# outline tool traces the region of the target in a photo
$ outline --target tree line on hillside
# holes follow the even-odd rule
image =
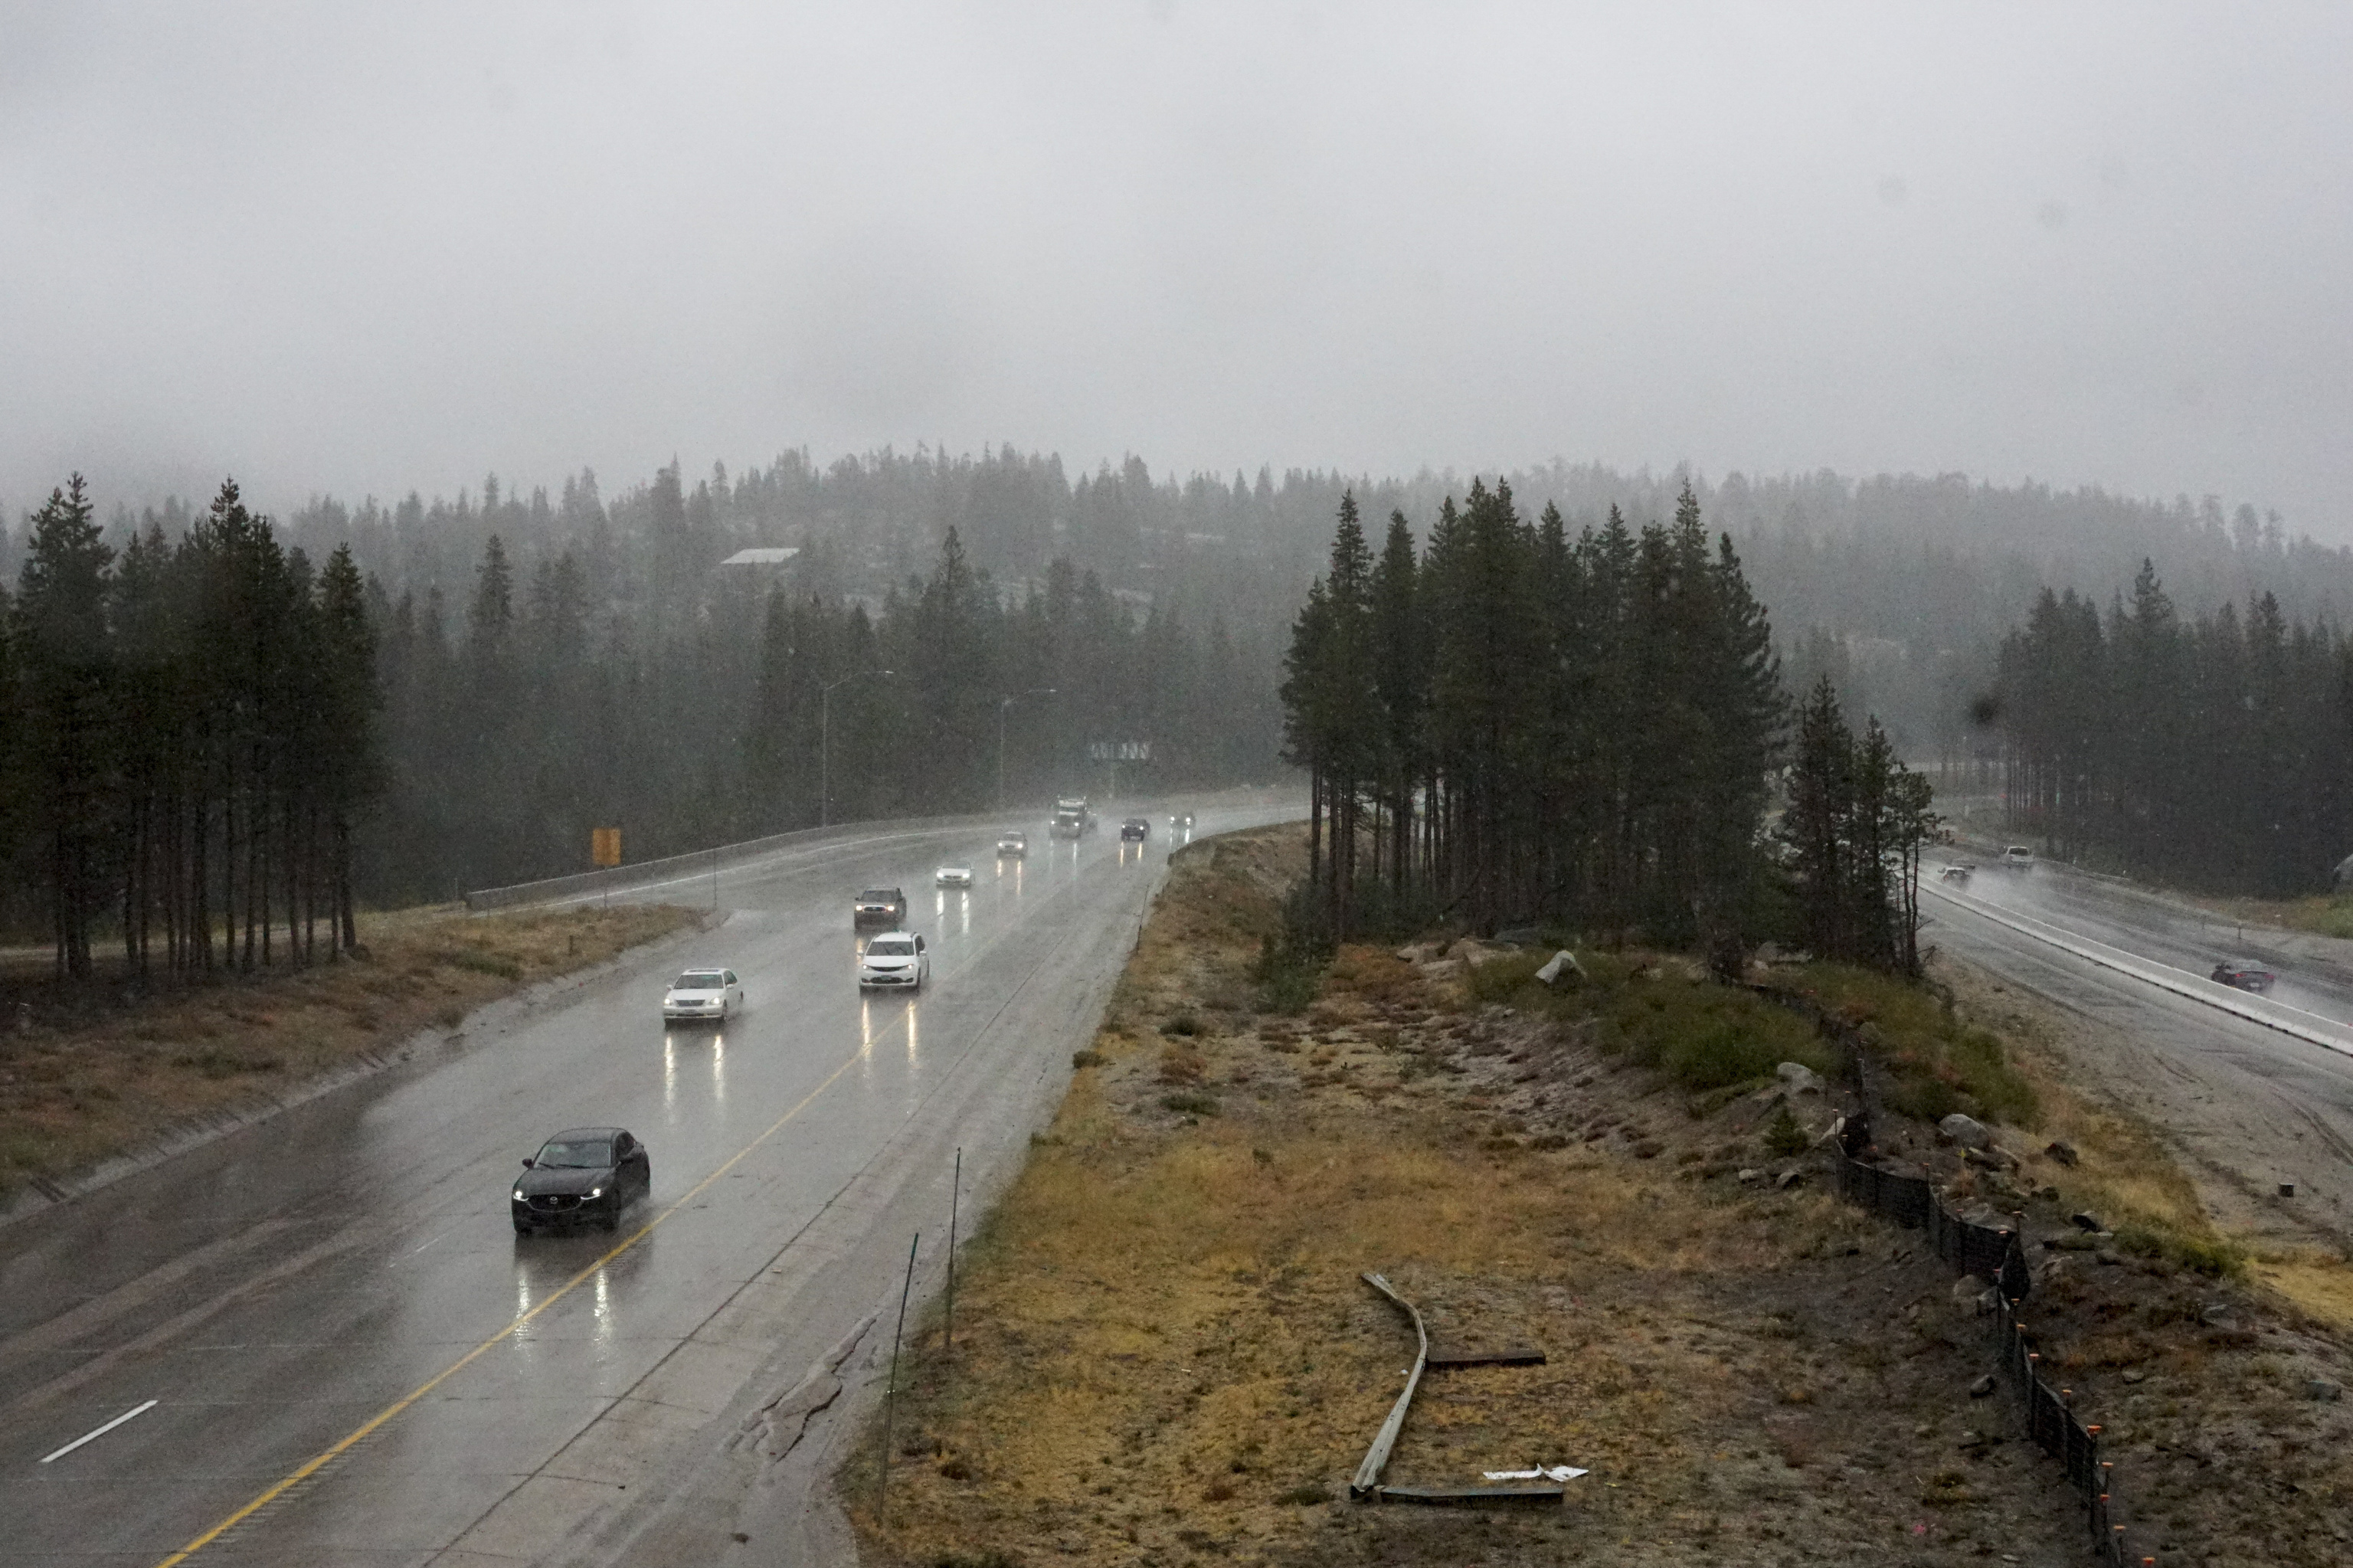
[[[1010,598],[1042,588],[1050,562],[1064,559],[1115,593],[1203,622],[1214,609],[1244,663],[1262,672],[1270,687],[1297,598],[1319,569],[1340,495],[1352,491],[1366,516],[1430,518],[1461,485],[1448,472],[1381,477],[1300,469],[1226,474],[1155,472],[1137,456],[1082,471],[1055,456],[1002,447],[965,456],[922,447],[819,461],[796,448],[765,463],[691,473],[674,461],[649,479],[607,487],[585,469],[551,489],[486,481],[454,496],[311,500],[288,514],[280,537],[319,558],[347,541],[363,573],[422,601],[438,588],[455,619],[491,535],[501,537],[520,577],[570,551],[589,604],[617,607],[650,636],[704,614],[712,564],[744,546],[797,546],[795,582],[807,592],[878,608],[887,590],[930,567],[947,529],[955,527],[972,563]],[[1849,711],[1875,713],[1905,755],[1991,766],[1997,741],[1968,716],[1993,680],[2000,641],[2046,586],[2073,585],[2099,602],[2127,588],[2143,557],[2153,559],[2188,614],[2273,593],[2290,619],[2353,622],[2353,551],[2293,535],[2279,516],[2214,498],[2142,501],[2097,490],[1977,483],[1962,476],[1698,476],[1556,461],[1504,476],[1529,515],[1556,505],[1572,531],[1601,526],[1611,505],[1628,516],[1668,516],[1684,485],[1738,548],[1754,595],[1772,608],[1790,691],[1804,692],[1828,673]],[[175,537],[195,513],[168,503],[154,514]],[[118,547],[148,521],[119,511],[109,530]],[[0,570],[13,580],[16,535],[0,534]]]
[[[1915,969],[1918,842],[1930,830],[1926,785],[1905,768],[1875,721],[1860,741],[1847,730],[1827,685],[1809,707],[1793,768],[1784,773],[1787,715],[1768,621],[1728,537],[1709,538],[1691,490],[1678,495],[1672,524],[1630,528],[1620,512],[1571,537],[1556,506],[1524,519],[1507,482],[1473,482],[1461,508],[1445,499],[1422,551],[1398,512],[1375,556],[1352,494],[1343,496],[1328,563],[1295,619],[1282,689],[1287,754],[1311,781],[1310,872],[1303,916],[1323,940],[1450,921],[1481,931],[1539,921],[1706,946],[1720,969],[1736,973],[1745,947],[1780,923],[1776,891],[1793,894],[1806,934],[1821,955]],[[1766,830],[1778,781],[1793,806],[1778,841]],[[1776,843],[1787,842],[1792,875],[1778,874]]]
[[[2145,561],[2128,596],[2114,599],[2105,616],[2090,598],[2046,589],[2001,644],[1995,697],[2006,804],[2013,821],[2064,857],[2106,863],[2135,874],[2211,892],[2288,896],[2327,888],[2332,869],[2353,847],[2353,642],[2324,623],[2290,620],[2269,592],[2254,597],[2242,615],[2231,604],[2186,617],[2174,606],[2153,564]]]
[[[119,553],[104,541],[79,474],[32,516],[16,596],[0,617],[0,838],[20,907],[35,889],[61,976],[89,978],[100,931],[111,932],[132,973],[179,975],[317,959],[322,926],[330,956],[353,944],[354,826],[381,779],[372,628],[359,575],[347,551],[337,550],[316,570],[301,550],[286,550],[228,483],[175,541],[157,527],[136,534]]]
[[[694,616],[664,622],[593,599],[573,553],[541,559],[523,581],[497,535],[487,544],[459,628],[436,595],[380,596],[390,788],[368,831],[372,888],[389,899],[430,896],[579,869],[595,826],[619,826],[631,862],[834,821],[1034,808],[1058,791],[1106,791],[1114,776],[1090,754],[1096,744],[1147,743],[1151,760],[1122,769],[1116,780],[1127,791],[1264,779],[1275,770],[1272,695],[1217,620],[1197,628],[1174,609],[1137,609],[1068,563],[1050,563],[1040,584],[1013,599],[971,565],[951,529],[929,574],[891,588],[876,606],[786,587],[712,590]]]
[[[317,567],[227,484],[204,514],[148,517],[119,550],[104,538],[79,477],[32,517],[15,594],[0,598],[0,923],[14,939],[53,938],[62,973],[87,977],[100,941],[118,941],[132,972],[177,975],[311,960],[353,944],[354,903],[400,904],[584,868],[594,827],[618,827],[630,862],[837,820],[1037,807],[1057,791],[1183,788],[1269,779],[1279,766],[1271,681],[1213,616],[1198,627],[1168,605],[1139,606],[1065,561],[1015,594],[970,564],[951,529],[931,570],[865,602],[785,580],[679,583],[669,609],[599,599],[575,551],[520,562],[491,535],[458,607],[436,590],[393,592],[338,544]],[[1142,742],[1151,758],[1112,771],[1093,747]]]

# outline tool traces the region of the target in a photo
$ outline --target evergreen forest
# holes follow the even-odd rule
[[[2353,848],[2353,641],[2330,621],[2290,620],[2272,593],[2258,594],[2242,611],[2227,600],[2205,613],[2183,614],[2168,594],[2153,564],[2144,563],[2128,596],[2113,599],[2106,611],[2074,591],[2041,592],[2029,616],[2003,640],[1990,715],[2002,739],[2001,786],[2013,821],[2063,855],[2182,887],[2284,897],[2328,888],[2333,869]]]
[[[374,628],[358,570],[344,548],[315,568],[301,550],[285,550],[230,483],[175,540],[156,526],[138,533],[119,554],[104,541],[79,475],[36,513],[0,651],[0,815],[17,924],[52,941],[60,975],[88,979],[102,932],[119,944],[129,973],[182,975],[313,959],[349,948],[354,939],[354,828],[382,782]]]
[[[1620,513],[1572,537],[1556,506],[1525,519],[1507,483],[1473,482],[1461,507],[1446,498],[1421,550],[1403,512],[1393,512],[1376,557],[1352,495],[1343,497],[1327,572],[1314,583],[1294,625],[1283,687],[1288,757],[1309,774],[1313,800],[1311,871],[1321,921],[1334,938],[1450,916],[1479,930],[1546,916],[1690,937],[1713,915],[1730,916],[1746,895],[1781,722],[1770,629],[1727,541],[1710,541],[1688,490],[1678,501],[1674,524],[1630,528]]]
[[[1794,756],[1771,627],[1728,535],[1709,535],[1689,486],[1675,500],[1672,522],[1631,528],[1616,508],[1572,537],[1556,504],[1524,518],[1508,482],[1473,482],[1461,506],[1445,498],[1420,549],[1407,516],[1395,511],[1376,556],[1353,494],[1343,493],[1326,572],[1313,584],[1293,625],[1282,686],[1287,758],[1307,773],[1311,791],[1310,873],[1288,939],[1308,946],[1451,922],[1487,934],[1510,924],[1546,924],[1703,947],[1722,973],[1739,977],[1748,948],[1769,935],[1801,938],[1817,953],[1916,973],[1919,850],[1936,828],[1927,780],[1905,767],[1875,719],[1859,737],[1846,726],[1831,680],[1820,678],[1798,725]]]
[[[70,961],[105,943],[150,966],[218,964],[233,911],[236,962],[284,959],[290,915],[306,954],[359,903],[392,906],[583,867],[591,827],[620,826],[629,861],[837,818],[1005,809],[1013,821],[1062,789],[1109,790],[1093,743],[1149,741],[1153,762],[1117,779],[1131,792],[1282,777],[1285,658],[1304,595],[1403,594],[1409,551],[1416,615],[1493,590],[1519,610],[1473,620],[1485,642],[1381,643],[1388,691],[1423,682],[1419,731],[1387,736],[1385,759],[1333,754],[1356,806],[1321,819],[1367,867],[1366,899],[1401,897],[1398,869],[1419,856],[1440,886],[1495,914],[1556,893],[1614,919],[1704,923],[1750,885],[1684,832],[1701,800],[1642,794],[1672,725],[1710,727],[1699,771],[1744,813],[1755,670],[1778,658],[1781,692],[1831,685],[1843,713],[1870,715],[1897,755],[2009,796],[2052,848],[2203,885],[2312,889],[2344,849],[2337,629],[2353,613],[2353,551],[2319,545],[2252,507],[1936,478],[1664,474],[1556,462],[1465,485],[1451,474],[1155,474],[1139,457],[1073,473],[1051,454],[918,450],[689,473],[678,463],[614,490],[585,470],[547,489],[486,481],[454,496],[305,500],[265,519],[240,496],[105,507],[78,484],[0,526],[0,922],[14,941],[58,941]],[[1565,851],[1550,828],[1596,806],[1550,749],[1588,700],[1638,726],[1610,741],[1614,812],[1593,850]],[[1538,712],[1496,673],[1565,638],[1588,652]],[[1327,551],[1342,501],[1375,523],[1359,588]],[[2171,595],[2157,653],[2136,642],[2144,562]],[[1399,809],[1408,766],[1441,786],[1434,817]],[[1700,667],[1738,676],[1706,692],[1676,684]],[[1721,639],[1683,643],[1681,616]]]

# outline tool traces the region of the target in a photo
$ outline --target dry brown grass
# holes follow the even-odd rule
[[[1212,859],[1179,865],[1059,1117],[960,1266],[955,1358],[942,1358],[935,1322],[916,1339],[901,1408],[888,1531],[872,1516],[871,1447],[842,1476],[870,1561],[890,1564],[1495,1562],[1605,1555],[1656,1563],[1852,1563],[1891,1543],[2072,1542],[2073,1520],[2030,1464],[1999,1454],[1924,1490],[1973,1409],[1963,1390],[1985,1361],[1969,1334],[1941,1324],[1950,1284],[1940,1266],[1824,1193],[1736,1183],[1734,1169],[1763,1155],[1734,1109],[1706,1122],[1541,1022],[1473,1011],[1385,950],[1344,949],[1303,1019],[1263,1016],[1208,1000],[1235,994],[1296,842],[1276,832],[1204,843]],[[1440,1341],[1542,1346],[1546,1365],[1430,1372],[1387,1475],[1390,1481],[1476,1485],[1483,1470],[1567,1462],[1591,1468],[1564,1507],[1506,1518],[1337,1505],[1413,1354],[1403,1319],[1357,1278],[1377,1268],[1423,1308]]]
[[[115,987],[71,994],[37,987],[34,1028],[0,1034],[0,1197],[28,1182],[55,1179],[148,1144],[195,1120],[254,1103],[392,1047],[424,1028],[454,1028],[470,1011],[533,983],[595,964],[699,919],[695,913],[661,905],[470,916],[450,907],[369,917],[361,924],[364,958],[298,971],[267,971],[144,995]]]

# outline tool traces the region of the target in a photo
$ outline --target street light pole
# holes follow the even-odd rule
[[[892,677],[896,673],[887,670],[868,672],[860,672],[840,678],[821,687],[820,697],[821,718],[820,756],[820,828],[829,825],[829,697],[832,690],[849,682],[869,675],[883,678]]]

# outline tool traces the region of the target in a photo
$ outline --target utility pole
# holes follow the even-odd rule
[[[871,675],[881,678],[891,678],[896,672],[881,670],[857,673],[840,678],[821,687],[820,699],[821,717],[820,766],[820,828],[829,825],[829,698],[831,691],[847,683]]]

